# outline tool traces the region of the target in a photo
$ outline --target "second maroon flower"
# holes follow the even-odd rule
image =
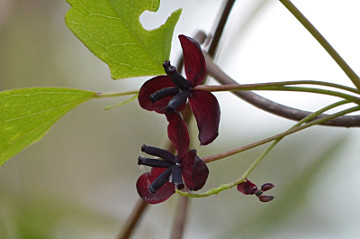
[[[142,174],[139,178],[136,185],[139,195],[147,202],[153,204],[163,202],[175,193],[175,188],[182,189],[186,185],[189,190],[198,190],[203,187],[208,177],[209,171],[206,165],[197,155],[195,150],[188,151],[189,143],[189,136],[185,122],[178,113],[175,113],[167,116],[169,122],[168,129],[168,135],[178,154],[175,155],[166,150],[150,146],[144,145],[142,146],[141,151],[150,155],[158,157],[159,158],[147,158],[140,156],[138,159],[138,164],[152,167],[152,171]]]

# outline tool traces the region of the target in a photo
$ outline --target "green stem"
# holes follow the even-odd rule
[[[299,81],[287,81],[275,82],[261,83],[249,84],[245,84],[219,85],[214,86],[206,85],[200,85],[195,88],[195,89],[199,89],[211,91],[230,91],[246,89],[248,90],[251,89],[255,89],[256,91],[255,87],[261,88],[264,87],[285,86],[290,85],[314,85],[331,87],[351,92],[360,95],[360,91],[357,89],[338,84],[328,82],[318,81],[305,80],[301,80]]]
[[[95,98],[99,98],[114,97],[130,95],[138,95],[139,91],[137,90],[132,90],[128,91],[122,91],[106,92],[99,92],[95,94]]]
[[[343,100],[329,105],[309,115],[303,119],[301,120],[292,127],[290,129],[296,128],[320,115],[321,114],[329,110],[337,107],[344,104],[351,103],[347,100]],[[247,170],[244,174],[240,179],[245,180],[256,167],[265,157],[285,136],[278,138],[271,143],[263,152],[253,163]]]
[[[354,96],[339,92],[335,91],[321,89],[305,87],[276,87],[278,88],[270,89],[272,88],[266,89],[259,89],[262,90],[267,90],[286,91],[291,91],[302,92],[315,93],[333,96],[339,97],[345,99],[346,99],[355,103],[360,104],[360,98]]]
[[[204,157],[202,158],[205,163],[206,163],[218,160],[238,153],[254,148],[258,146],[272,141],[299,131],[314,125],[323,123],[324,122],[347,114],[353,112],[360,110],[360,106],[356,106],[340,112],[339,112],[335,114],[323,117],[312,121],[304,125],[299,126],[288,130],[284,132],[267,138],[235,149],[222,153],[210,156]]]
[[[283,82],[279,82],[261,83],[253,84],[231,85],[220,85],[216,86],[202,85],[195,87],[195,89],[211,91],[213,92],[218,91],[228,91],[251,90],[271,90],[290,91],[294,91],[315,93],[324,94],[333,96],[337,96],[351,101],[356,103],[360,103],[360,99],[356,97],[343,93],[335,91],[320,89],[316,88],[302,87],[286,87],[286,85],[300,85],[307,84],[325,86],[331,87],[351,92],[351,93],[360,94],[359,90],[349,87],[337,84],[327,82],[315,81],[287,81]],[[96,93],[95,98],[103,98],[116,97],[130,95],[136,95],[140,92],[137,90],[132,90],[128,91],[101,92]]]
[[[330,120],[330,119],[359,110],[360,110],[359,106],[348,109],[337,113],[333,115],[316,120],[310,122],[302,126],[300,125],[312,119],[326,111],[339,106],[343,104],[350,103],[349,101],[345,100],[330,105],[321,109],[321,110],[317,111],[300,121],[287,131],[269,138],[268,138],[267,142],[262,142],[257,146],[271,141],[275,141],[266,148],[263,152],[249,167],[241,177],[237,180],[233,182],[226,184],[221,185],[217,188],[213,188],[204,193],[198,194],[189,193],[178,190],[176,190],[177,193],[183,196],[199,198],[202,197],[207,197],[212,195],[217,194],[225,190],[230,189],[235,186],[246,180],[250,174],[265,157],[276,145],[279,141],[289,134],[294,133],[302,129],[304,129],[316,124],[322,123],[322,121]],[[210,162],[212,161],[207,161],[203,158],[204,162]]]
[[[311,23],[296,7],[290,0],[279,0],[294,16],[301,23],[329,54],[341,68],[357,88],[360,89],[360,78],[337,52],[321,34]]]
[[[251,91],[231,91],[234,95],[260,109],[266,111],[275,115],[283,117],[292,120],[298,121],[302,119],[313,112],[305,111],[301,110],[280,104],[272,101]],[[204,53],[204,56],[206,60],[207,68],[207,72],[218,82],[223,85],[231,85],[238,84],[238,82],[234,80],[226,74],[214,63],[212,58],[208,54]],[[345,116],[339,117],[329,121],[322,124],[329,126],[344,127],[360,127],[360,115],[353,115],[351,116]],[[327,115],[323,115],[318,117],[323,117]]]
[[[303,80],[304,81],[287,81],[281,82],[259,83],[253,84],[231,85],[218,85],[218,86],[200,85],[194,88],[197,89],[211,91],[227,91],[250,90],[279,90],[292,91],[295,89],[289,88],[281,88],[281,86],[294,85],[306,85],[304,84],[313,85],[326,86],[336,88],[342,90],[348,91],[360,95],[360,91],[356,89],[338,84],[331,83],[327,82]],[[338,92],[332,91],[326,91],[321,89],[311,88],[300,88],[294,91],[299,91],[317,93],[326,94],[340,97],[349,99],[354,102],[359,101],[356,97],[353,97],[349,95]],[[138,95],[139,91],[137,90],[131,90],[127,91],[100,92],[95,95],[96,98],[103,98],[116,97],[130,95]]]
[[[335,96],[349,100],[355,103],[360,104],[360,98],[347,94],[335,91],[328,90],[316,88],[304,87],[295,87],[283,86],[282,82],[275,82],[273,83],[248,84],[238,85],[230,85],[208,86],[198,86],[194,89],[206,90],[214,92],[215,91],[229,91],[252,90],[262,90],[285,91],[292,91],[305,92],[323,94],[328,95]],[[351,93],[360,93],[358,90],[352,89]],[[339,88],[344,90],[344,87]],[[304,84],[303,82],[298,84]],[[335,87],[338,88],[340,87]]]

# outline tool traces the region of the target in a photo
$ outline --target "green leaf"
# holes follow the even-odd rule
[[[61,117],[66,113],[81,103],[95,97],[95,92],[74,89],[62,88],[27,88],[4,91],[0,92],[0,165],[29,145],[34,143],[41,139],[51,126]]]
[[[100,0],[96,1],[90,0],[67,0],[72,7],[66,15],[66,24],[77,37],[99,58],[109,65],[112,78],[116,79],[159,74],[164,74],[162,63],[169,58],[172,37],[174,28],[181,14],[181,9],[174,12],[172,14],[162,26],[150,31],[144,29],[139,20],[140,15],[146,10],[154,12],[158,10],[159,6],[160,0]]]

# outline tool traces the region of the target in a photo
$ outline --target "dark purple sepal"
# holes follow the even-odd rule
[[[160,188],[159,187],[155,193],[150,192],[149,188],[150,186],[167,168],[152,168],[151,172],[148,172],[143,174],[139,177],[137,181],[136,186],[138,193],[142,199],[148,203],[153,204],[161,203],[169,198],[175,193],[175,189],[174,185],[170,182],[165,182]]]
[[[274,198],[274,196],[262,195],[258,196],[258,197],[261,202],[268,202],[273,200]]]
[[[190,150],[185,156],[182,160],[181,162],[182,166],[182,173],[184,180],[185,183],[188,189],[194,191],[201,189],[205,184],[209,174],[209,170],[205,163],[197,156],[196,151],[197,150]]]
[[[159,99],[155,102],[153,103],[151,100],[151,95],[160,90],[171,87],[176,87],[176,86],[167,75],[161,75],[153,78],[145,82],[140,89],[138,97],[138,100],[141,107],[149,111],[155,111],[158,113],[165,113],[165,110],[168,103],[173,96],[169,96]]]
[[[187,152],[189,147],[190,139],[186,123],[185,123],[180,114],[176,112],[177,113],[170,114],[166,114],[167,119],[169,123],[167,129],[168,133],[168,137],[174,146],[177,152],[177,157],[182,158]]]
[[[220,118],[220,107],[218,102],[215,96],[211,93],[207,91],[199,90],[193,90],[192,94],[189,98],[189,102],[197,124],[199,132],[199,138],[201,145],[206,145],[214,141],[218,135],[219,126]]]
[[[273,188],[275,185],[271,183],[266,183],[262,185],[261,188],[262,191],[267,191]]]
[[[202,52],[200,45],[194,40],[191,38],[184,35],[179,35],[178,37],[180,41],[183,51],[184,62],[185,72],[187,79],[191,84],[192,87],[194,87],[200,84],[201,84],[205,77],[206,73],[206,66],[205,59]]]
[[[237,190],[246,195],[251,195],[255,194],[258,190],[257,191],[257,186],[255,184],[248,180],[245,181],[237,185]]]

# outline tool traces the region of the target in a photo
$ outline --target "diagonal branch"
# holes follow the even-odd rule
[[[232,93],[249,103],[267,112],[292,120],[298,121],[313,113],[311,112],[302,110],[286,106],[272,101],[250,91],[236,91]],[[336,51],[307,19],[301,13],[289,0],[279,0],[305,27],[333,58],[359,89],[359,78],[356,74],[346,63]],[[213,62],[213,58],[220,39],[223,32],[226,21],[222,21],[222,16],[218,22],[224,24],[221,26],[217,26],[214,38],[209,48],[209,53],[204,53],[206,61],[208,74],[215,78],[219,83],[224,85],[235,84],[239,84],[227,75]],[[322,125],[342,127],[360,127],[360,115],[355,115],[353,116],[342,116],[324,123]],[[229,0],[224,10],[228,15],[235,1]],[[323,114],[317,117],[318,118],[324,117],[329,115]]]
[[[290,0],[279,0],[294,16],[309,32],[320,44],[328,53],[345,73],[350,79],[357,88],[360,89],[360,78],[345,61],[331,45],[311,23],[296,7]]]
[[[190,199],[186,197],[181,196],[179,199],[177,212],[175,218],[171,235],[170,239],[179,239],[183,238],[187,214],[188,214]],[[210,55],[214,56],[221,37],[224,31],[224,29],[236,0],[227,0],[224,5],[223,9],[222,9],[220,18],[216,25],[216,30],[215,28],[214,36],[208,50]],[[203,43],[206,38],[206,34],[200,30],[194,37],[199,43]],[[190,120],[190,111],[183,112],[184,119],[186,118]],[[178,70],[183,66],[183,59],[182,56],[178,64]]]
[[[184,230],[190,202],[190,198],[181,196],[178,203],[178,208],[174,222],[173,228],[170,239],[179,239],[183,238]],[[215,29],[214,36],[209,47],[208,54],[214,56],[222,35],[224,31],[225,26],[228,19],[233,6],[236,0],[227,0],[222,11],[220,18],[217,24]],[[203,43],[207,37],[205,33],[200,30],[194,37],[199,43]],[[183,58],[181,58],[178,65],[179,70],[183,65]],[[184,118],[189,118],[188,113],[190,111],[185,112]]]
[[[178,208],[175,216],[174,223],[171,234],[170,238],[173,239],[182,239],[184,234],[184,230],[186,225],[187,217],[189,209],[190,198],[188,197],[181,196],[177,199],[179,200],[178,204]]]
[[[250,91],[232,91],[233,94],[247,102],[263,110],[276,115],[289,119],[293,120],[298,121],[313,113],[290,107],[277,103],[259,95]],[[208,74],[210,75],[221,84],[226,85],[238,84],[238,83],[221,70],[213,61],[211,57],[205,53],[204,54],[206,61]],[[342,116],[329,121],[326,121],[323,125],[343,127],[360,127],[360,115],[352,115],[348,116]],[[322,114],[315,119],[327,116],[327,114]]]
[[[208,54],[211,56],[214,56],[215,54],[220,41],[220,39],[224,31],[226,23],[230,15],[231,10],[234,5],[236,0],[228,0],[224,6],[223,10],[220,17],[219,22],[217,23],[213,38],[210,45],[208,50]]]
[[[127,220],[120,233],[117,238],[118,239],[126,239],[130,238],[132,233],[142,217],[148,207],[148,203],[141,199],[138,199],[138,200],[131,214]]]

